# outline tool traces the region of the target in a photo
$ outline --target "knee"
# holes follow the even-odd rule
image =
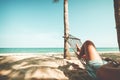
[[[88,40],[87,41],[86,40],[84,44],[87,46],[92,45],[95,47],[94,43],[92,41]]]
[[[85,43],[89,44],[92,43],[94,43],[90,40],[86,40]]]

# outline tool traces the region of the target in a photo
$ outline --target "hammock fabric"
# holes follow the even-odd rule
[[[76,54],[77,51],[76,44],[78,44],[80,48],[82,45],[82,43],[80,39],[70,34],[69,33],[68,42],[69,44]]]
[[[68,38],[66,39],[68,39],[68,43],[75,53],[77,53],[77,49],[76,44],[80,47],[82,46],[82,43],[80,39],[70,34],[69,34]],[[79,59],[84,66],[86,66],[86,60],[82,58],[80,59]]]

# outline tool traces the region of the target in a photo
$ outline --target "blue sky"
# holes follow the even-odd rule
[[[53,0],[0,0],[0,47],[63,47],[63,40],[62,36],[64,35],[63,12],[63,0],[61,0],[57,3],[53,3]],[[89,39],[93,41],[97,47],[117,47],[117,41],[115,24],[114,15],[113,0],[69,0],[69,21],[70,33],[77,37],[81,39],[82,42]]]

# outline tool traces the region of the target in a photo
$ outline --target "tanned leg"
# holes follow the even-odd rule
[[[92,41],[88,40],[82,45],[82,46],[78,55],[78,57],[79,59],[85,55],[87,60],[102,60],[100,56],[96,50],[95,46]]]

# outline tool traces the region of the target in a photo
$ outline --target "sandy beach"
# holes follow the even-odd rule
[[[11,54],[13,53],[9,54],[0,55],[0,80],[92,80],[90,76],[87,73],[84,67],[81,63],[76,57],[75,55],[72,55],[71,60],[69,60],[63,59],[63,54],[54,54],[46,55],[28,54]],[[117,60],[120,60],[120,56],[119,53],[102,53],[101,56],[104,57],[111,57]]]

